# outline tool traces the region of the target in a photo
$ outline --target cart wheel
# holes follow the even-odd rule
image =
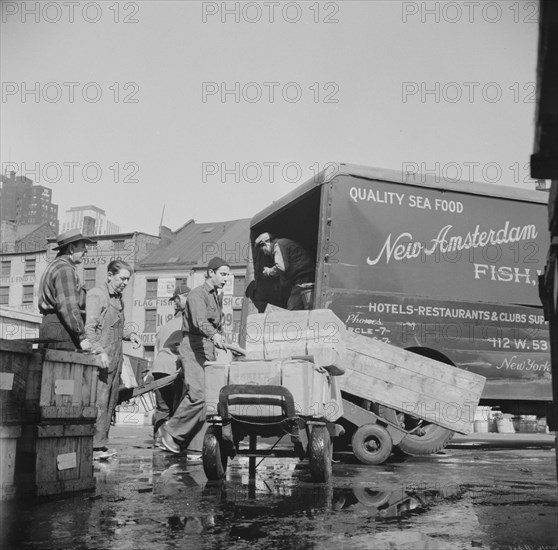
[[[365,486],[359,486],[353,488],[353,493],[359,502],[363,504],[368,507],[374,507],[378,508],[386,504],[389,500],[392,494],[391,492],[385,491],[377,491]]]
[[[357,429],[353,435],[352,440],[352,446],[353,452],[357,459],[364,464],[376,465],[385,462],[389,457],[393,447],[393,443],[391,437],[385,428],[376,424],[366,424]]]
[[[207,430],[203,441],[202,456],[203,468],[208,480],[219,480],[224,478],[227,466],[228,457],[225,451],[220,427],[214,426],[210,426]]]
[[[332,473],[332,446],[330,434],[325,426],[314,426],[311,432],[310,436],[308,449],[310,470],[313,481],[318,482],[328,482]]]

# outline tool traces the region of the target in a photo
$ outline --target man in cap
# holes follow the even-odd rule
[[[203,366],[206,361],[214,361],[216,357],[216,349],[226,349],[226,343],[223,331],[223,323],[224,319],[221,293],[230,275],[230,265],[223,258],[215,257],[208,264],[205,283],[195,288],[188,294],[183,319],[183,339],[179,348],[187,391],[171,418],[161,426],[161,443],[166,450],[179,454],[182,446],[186,447],[203,426],[204,420],[202,416],[205,401],[204,374]],[[200,457],[189,453],[188,460],[195,460]]]
[[[302,292],[312,289],[315,278],[315,263],[307,252],[299,243],[287,238],[276,238],[268,232],[259,235],[255,241],[256,246],[265,254],[272,257],[274,262],[273,267],[264,267],[262,271],[263,277],[278,277],[283,285],[291,288],[287,304],[287,310],[300,310],[307,309]]]
[[[50,341],[43,346],[49,348],[70,350],[78,348],[85,350],[91,349],[91,344],[86,337],[84,321],[85,313],[85,289],[82,285],[76,271],[76,266],[81,263],[86,252],[86,244],[93,242],[81,234],[78,229],[72,229],[57,236],[57,255],[47,268],[42,277],[39,289],[39,310],[44,316],[39,331],[39,339]]]
[[[183,339],[182,330],[182,314],[186,306],[186,298],[191,289],[184,284],[177,284],[169,301],[173,304],[175,312],[174,317],[161,327],[157,334],[155,348],[156,353],[152,369],[153,378],[157,380],[170,376],[180,370],[181,365],[178,348]],[[161,425],[171,417],[182,394],[183,378],[179,376],[173,383],[155,390],[156,404],[156,410],[153,416],[155,446],[161,447],[161,437],[158,431]]]

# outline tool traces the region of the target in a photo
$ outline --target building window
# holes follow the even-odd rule
[[[158,279],[147,279],[146,282],[146,299],[157,299],[157,295]]]
[[[156,333],[156,328],[157,310],[155,309],[145,309],[145,316],[144,333]]]
[[[0,305],[8,305],[9,303],[9,287],[7,286],[2,286],[4,287],[0,287]]]
[[[96,268],[85,268],[84,271],[84,283],[87,290],[91,289],[92,288],[96,285]]]
[[[121,259],[124,254],[125,250],[124,245],[125,245],[125,241],[120,239],[118,240],[113,240],[114,252],[114,257],[117,259]]]
[[[11,262],[12,261],[8,260],[6,261],[2,261],[1,264],[1,272],[0,276],[3,277],[10,277],[11,271]]]
[[[233,295],[236,297],[244,297],[245,289],[245,283],[246,279],[245,276],[239,276],[235,275],[234,280],[234,284]]]
[[[33,297],[34,285],[23,285],[23,294],[22,303],[26,304],[33,303]]]
[[[36,265],[36,261],[35,257],[30,257],[25,259],[24,275],[34,275],[35,273]]]

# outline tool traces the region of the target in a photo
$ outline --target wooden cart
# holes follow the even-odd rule
[[[338,435],[343,431],[335,422],[343,413],[339,389],[333,377],[310,361],[291,360],[261,361],[240,361],[229,364],[210,363],[206,365],[206,419],[210,424],[204,438],[202,454],[204,470],[209,480],[217,480],[225,477],[228,459],[240,455],[249,456],[249,471],[251,479],[255,476],[256,458],[270,456],[308,458],[312,480],[319,482],[328,482],[332,472],[332,438]],[[277,441],[271,449],[258,447],[257,437],[278,437]],[[287,450],[274,448],[286,435],[291,439],[292,448]],[[249,440],[248,449],[242,448],[240,444],[247,436]]]

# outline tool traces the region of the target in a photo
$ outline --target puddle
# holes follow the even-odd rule
[[[0,547],[49,550],[65,548],[125,550],[203,548],[290,549],[389,548],[390,541],[397,541],[396,548],[449,548],[448,524],[468,549],[472,539],[490,529],[484,520],[482,529],[478,524],[488,508],[493,515],[504,509],[506,517],[515,510],[534,509],[526,493],[538,483],[521,471],[509,484],[494,480],[492,468],[478,468],[477,483],[463,481],[456,464],[464,465],[464,471],[470,472],[475,457],[439,457],[430,460],[396,461],[377,467],[346,463],[335,464],[333,480],[327,484],[315,484],[310,481],[308,465],[295,459],[265,459],[258,467],[255,479],[249,479],[248,457],[240,457],[229,463],[226,482],[208,482],[201,464],[189,465],[184,458],[157,451],[129,447],[115,458],[95,466],[96,491],[62,499],[30,503],[11,503],[2,506]],[[551,500],[541,483],[538,506],[551,506]],[[540,520],[550,522],[554,517],[539,514]],[[490,477],[479,477],[490,469]],[[523,460],[514,470],[525,465]]]

